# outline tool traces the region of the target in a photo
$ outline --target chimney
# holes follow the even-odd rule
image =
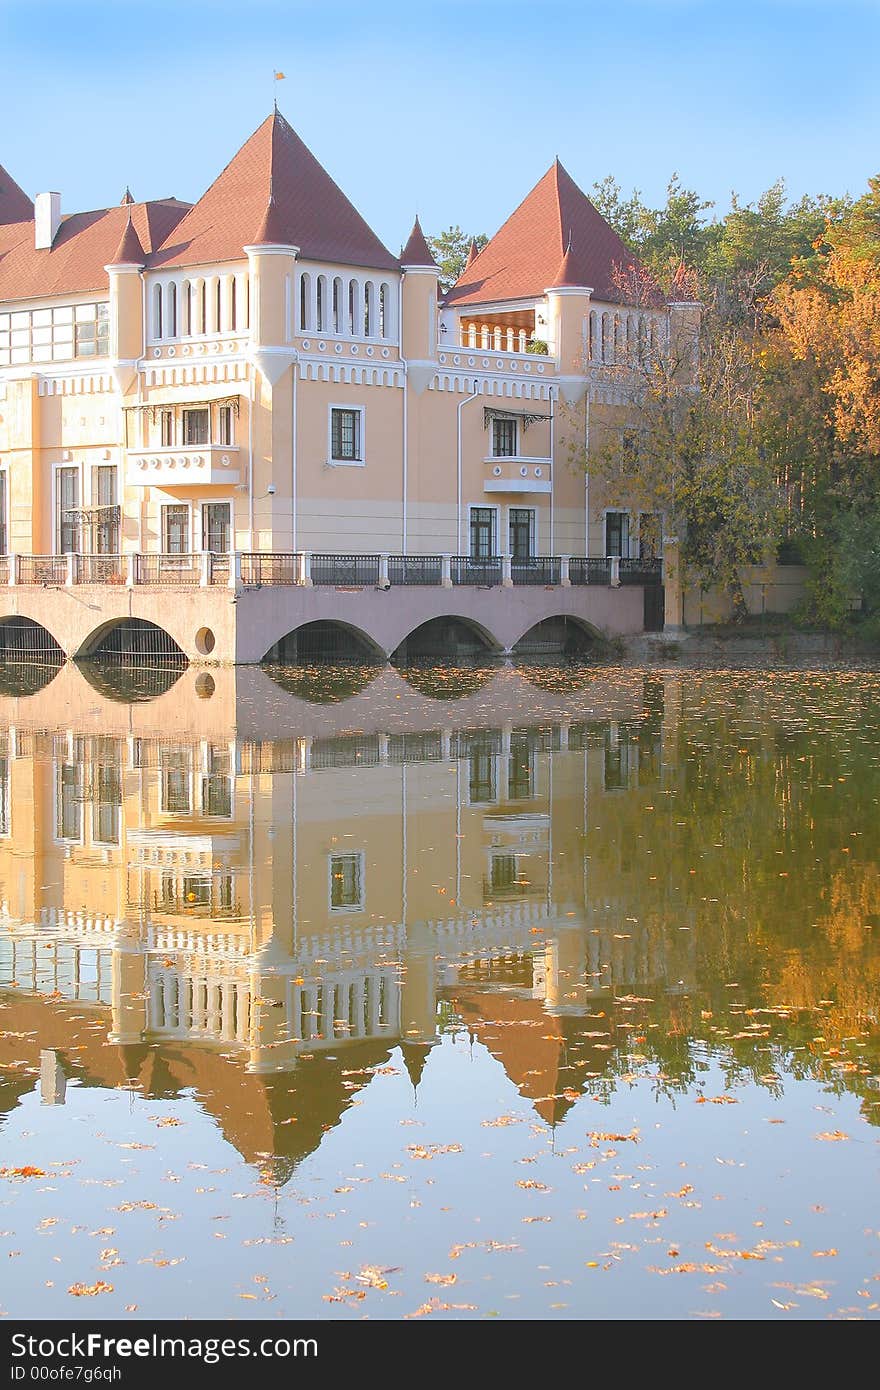
[[[35,195],[35,249],[51,249],[61,221],[61,195],[57,192],[48,192]]]

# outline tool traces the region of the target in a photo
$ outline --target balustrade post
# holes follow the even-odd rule
[[[512,570],[512,557],[508,554],[501,556],[502,562],[502,587],[513,587]]]
[[[379,558],[379,587],[385,589],[390,588],[389,565],[389,553],[380,553]]]
[[[451,554],[445,553],[441,555],[441,587],[446,588],[452,588],[451,559]]]
[[[560,587],[571,587],[570,570],[570,555],[562,555],[560,558]]]
[[[76,581],[76,555],[72,552],[68,552],[65,556],[65,578],[64,582],[66,587],[73,587]]]
[[[229,560],[229,567],[228,586],[231,590],[236,591],[241,587],[242,581],[242,553],[236,550],[230,553]]]
[[[615,588],[620,586],[620,557],[613,555],[610,559],[610,586]]]
[[[126,562],[125,577],[125,586],[129,588],[135,587],[137,580],[137,552],[129,552],[125,557]]]
[[[203,549],[200,553],[199,587],[209,587],[211,583],[211,552]]]
[[[311,575],[311,552],[305,551],[299,555],[299,584],[306,587],[312,587],[313,583]]]
[[[10,552],[7,557],[8,561],[8,572],[7,581],[9,586],[15,586],[18,582],[19,567],[18,562],[19,558],[18,554],[14,552]]]

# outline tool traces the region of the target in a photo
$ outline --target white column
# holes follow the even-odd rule
[[[209,334],[215,334],[220,331],[220,326],[217,308],[217,290],[219,277],[213,276],[206,280],[205,286],[206,302],[206,329]]]
[[[452,588],[451,565],[451,554],[445,553],[441,556],[441,587],[448,588]]]
[[[570,572],[570,568],[569,570],[571,555],[562,555],[560,558],[560,583],[561,587],[571,587]]]
[[[318,273],[311,273],[309,281],[309,293],[308,297],[309,301],[308,311],[309,315],[309,332],[318,333]]]
[[[7,581],[9,586],[15,586],[18,582],[18,555],[14,552],[10,552],[7,557],[8,569]]]

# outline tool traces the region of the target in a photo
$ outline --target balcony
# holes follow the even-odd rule
[[[235,485],[241,482],[238,445],[205,444],[179,447],[167,447],[128,451],[125,475],[126,485],[134,487],[158,486],[164,489],[211,485]]]
[[[485,467],[483,489],[484,493],[550,493],[552,489],[551,476],[551,460],[546,457],[512,456],[503,458],[489,457],[484,460]]]

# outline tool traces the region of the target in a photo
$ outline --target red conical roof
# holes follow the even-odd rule
[[[469,247],[465,266],[465,270],[469,269],[475,260],[479,253],[479,252],[475,238],[472,238]]]
[[[126,188],[122,198],[120,201],[120,205],[133,205],[135,201],[128,185]]]
[[[569,245],[566,250],[555,276],[546,288],[584,288],[589,287],[589,283],[578,264],[571,245]]]
[[[403,266],[425,266],[436,267],[436,263],[422,230],[418,216],[416,216],[412,229],[406,244],[401,253],[400,261]]]
[[[263,122],[193,208],[188,212],[151,263],[158,266],[188,265],[241,259],[243,246],[253,243],[254,229],[263,225],[271,189],[276,205],[271,231],[277,243],[297,246],[303,259],[392,270],[398,264],[284,118],[276,111]]]
[[[133,265],[144,266],[146,258],[144,251],[130,214],[116,252],[109,264],[114,265]]]
[[[624,272],[639,262],[564,169],[558,159],[474,260],[470,261],[446,297],[447,302],[461,306],[543,296],[545,289],[556,285],[569,241],[577,248],[576,283],[592,287],[595,299],[614,302],[622,298],[615,284],[615,267]]]
[[[31,221],[34,217],[34,207],[32,201],[1,165],[0,168],[0,224],[4,225],[26,221]]]
[[[274,197],[271,193],[259,228],[256,235],[251,244],[255,246],[274,245],[294,245],[289,240],[275,201]]]

